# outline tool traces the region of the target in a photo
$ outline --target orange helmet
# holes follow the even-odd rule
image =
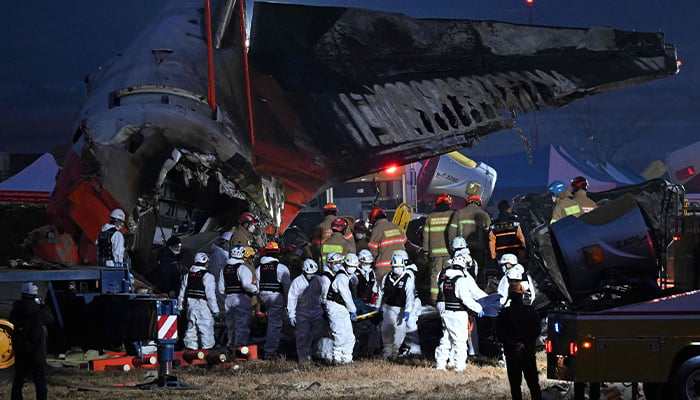
[[[322,209],[324,213],[334,213],[338,211],[337,206],[335,203],[329,202],[325,204]]]
[[[372,209],[370,213],[369,218],[370,223],[374,223],[378,217],[382,215],[385,216],[385,215],[384,211],[380,208],[378,207],[376,207]]]
[[[347,221],[346,221],[342,218],[336,218],[331,224],[331,228],[333,231],[344,232],[348,225]]]
[[[241,215],[239,219],[239,223],[243,224],[244,223],[254,223],[258,222],[258,218],[252,213],[250,212],[246,212]]]
[[[448,206],[452,206],[452,199],[450,195],[446,194],[442,194],[438,195],[434,203],[434,206],[437,206],[439,204],[444,203],[448,205]]]
[[[481,207],[482,205],[482,200],[480,196],[476,195],[472,195],[468,197],[467,201],[468,205],[470,203],[475,203],[479,206]]]
[[[274,241],[270,241],[265,247],[261,249],[261,255],[276,255],[280,253],[280,249],[278,244]]]

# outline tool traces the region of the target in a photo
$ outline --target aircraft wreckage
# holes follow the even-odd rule
[[[183,0],[170,3],[127,49],[87,77],[88,97],[76,120],[72,144],[48,211],[52,220],[78,240],[83,261],[95,256],[94,242],[112,207],[127,211],[133,257],[150,247],[159,226],[196,231],[230,227],[242,211],[253,210],[280,233],[315,195],[335,183],[383,169],[388,164],[404,164],[475,145],[483,135],[513,127],[516,114],[565,105],[578,98],[673,75],[678,71],[675,46],[665,43],[663,33],[626,32],[604,27],[587,29],[520,25],[489,21],[411,18],[405,15],[360,9],[265,3],[255,3],[248,52],[240,2],[224,1],[207,8],[203,0]]]

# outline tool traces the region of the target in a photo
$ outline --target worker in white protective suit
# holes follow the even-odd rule
[[[103,225],[95,243],[97,246],[98,266],[116,267],[120,268],[125,267],[124,263],[125,261],[124,252],[125,254],[124,237],[120,231],[125,225],[126,216],[123,210],[119,209],[114,209],[110,215],[109,222]]]
[[[300,363],[311,361],[314,344],[328,331],[328,324],[323,317],[323,309],[321,305],[321,298],[322,286],[317,263],[312,258],[308,258],[303,262],[302,273],[292,281],[287,298],[287,307],[290,323],[295,329],[297,356]]]
[[[384,276],[380,285],[379,300],[383,315],[381,330],[383,345],[383,354],[385,358],[393,360],[398,356],[399,349],[405,339],[408,321],[413,310],[415,298],[415,284],[414,275],[405,271],[408,263],[408,256],[404,250],[395,250],[392,254],[391,263],[392,271]]]
[[[466,271],[468,271],[475,280],[478,274],[479,267],[477,261],[471,257],[471,252],[466,241],[464,237],[458,236],[453,239],[451,246],[452,245],[453,257],[459,254],[463,255],[467,258],[467,262]]]
[[[406,334],[403,346],[404,347],[399,356],[416,357],[422,355],[419,338],[417,325],[419,316],[422,308],[422,303],[417,294],[417,290],[414,290],[414,300],[412,310],[406,323]],[[415,289],[416,274],[419,270],[415,264],[408,264],[405,269],[405,273],[411,275],[414,282],[414,287]]]
[[[324,271],[322,297],[333,337],[333,363],[338,364],[347,364],[352,362],[355,339],[351,322],[357,318],[356,307],[353,301],[349,286],[349,277],[343,263],[344,257],[336,252],[332,252],[327,255],[326,260],[328,269]]]
[[[199,349],[209,349],[215,346],[214,333],[214,319],[219,317],[219,310],[216,298],[216,288],[215,277],[208,271],[207,266],[209,258],[207,254],[200,252],[195,255],[194,262],[189,271],[183,278],[178,298],[178,307],[181,311],[186,305],[188,322],[184,340],[185,347],[190,350]]]
[[[281,337],[281,332],[290,283],[290,274],[287,266],[281,263],[278,258],[280,251],[278,244],[275,242],[269,242],[261,251],[261,256],[260,263],[256,269],[259,289],[259,297],[263,308],[266,309],[267,317],[267,323],[266,340],[264,348],[264,359],[275,359],[279,358],[278,350]]]
[[[258,293],[258,288],[253,282],[252,272],[244,263],[246,248],[242,246],[237,246],[230,250],[230,256],[225,267],[221,270],[218,285],[218,292],[225,297],[225,320],[227,328],[227,346],[238,347],[248,345],[250,330],[249,324],[252,311],[251,297]]]
[[[482,306],[473,298],[471,284],[476,285],[472,277],[464,270],[467,264],[467,259],[460,255],[453,257],[452,265],[444,270],[444,277],[438,283],[438,301],[445,303],[439,307],[443,325],[443,335],[438,346],[435,351],[436,365],[437,370],[446,370],[449,358],[453,358],[455,371],[460,372],[465,370],[468,354],[468,338],[469,312],[474,312],[479,318],[484,315]]]
[[[507,307],[510,302],[508,297],[508,293],[510,282],[520,282],[523,292],[523,304],[530,305],[534,302],[535,296],[535,287],[532,279],[525,271],[524,267],[520,264],[519,265],[517,257],[513,254],[504,254],[499,260],[504,275],[499,282],[497,292],[502,296],[500,300],[503,307]]]

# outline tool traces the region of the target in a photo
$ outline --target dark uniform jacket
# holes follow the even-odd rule
[[[24,298],[14,303],[9,317],[10,321],[14,326],[14,330],[12,336],[12,345],[16,356],[37,364],[45,363],[47,354],[47,349],[46,345],[47,333],[46,326],[54,321],[53,315],[46,305],[36,303],[34,298]]]

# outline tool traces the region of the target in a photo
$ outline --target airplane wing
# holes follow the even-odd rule
[[[418,19],[399,14],[350,8],[318,7],[257,2],[255,7],[249,52],[256,133],[256,171],[279,176],[305,171],[309,176],[307,181],[322,189],[334,183],[382,169],[391,163],[404,164],[477,144],[482,136],[501,130],[514,128],[517,114],[533,110],[563,106],[578,98],[673,75],[678,71],[674,45],[664,43],[663,33],[625,32],[606,27],[585,29],[520,25],[489,21]]]

